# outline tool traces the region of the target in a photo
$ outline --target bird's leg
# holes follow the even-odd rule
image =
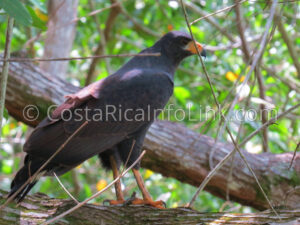
[[[125,202],[123,194],[121,187],[121,183],[120,179],[118,180],[117,180],[115,184],[114,183],[116,194],[117,200],[108,200],[108,201],[110,205],[114,205],[123,204]],[[111,166],[113,173],[113,178],[116,179],[119,175],[118,166],[117,168],[117,163],[113,155],[111,155],[109,159],[110,161]]]
[[[149,193],[145,186],[144,182],[140,173],[139,170],[135,169],[132,169],[134,175],[139,188],[141,190],[143,197],[143,199],[134,198],[136,199],[132,200],[132,204],[140,205],[141,204],[150,205],[157,208],[164,209],[165,207],[165,203],[162,201],[153,201],[152,198]]]

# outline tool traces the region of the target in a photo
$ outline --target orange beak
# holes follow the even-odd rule
[[[193,54],[197,54],[198,52],[193,41],[190,41],[188,44],[186,49],[192,53]],[[196,45],[199,51],[199,52],[201,55],[202,56],[206,57],[206,51],[205,51],[200,43],[196,42]]]

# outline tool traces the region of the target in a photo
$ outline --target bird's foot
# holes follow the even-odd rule
[[[128,200],[127,199],[125,204],[131,205],[129,204],[136,205],[149,205],[153,207],[161,209],[165,209],[166,207],[166,206],[165,202],[160,200],[161,201],[154,201],[151,199],[141,199],[136,197],[136,193],[134,192],[131,197]]]
[[[131,204],[134,205],[149,205],[153,207],[161,209],[165,209],[166,207],[166,206],[165,202],[161,201],[162,200],[156,201],[151,200],[153,199],[143,199],[135,198],[132,202]]]
[[[107,199],[103,201],[103,205],[106,205],[108,202],[108,205],[125,205],[126,201],[127,200],[109,200]]]
[[[103,203],[104,206],[107,202],[110,205],[149,205],[153,207],[161,209],[165,209],[166,207],[166,206],[165,202],[160,200],[161,201],[154,201],[151,199],[141,199],[136,197],[136,193],[134,191],[132,195],[129,199],[125,200],[104,200]]]

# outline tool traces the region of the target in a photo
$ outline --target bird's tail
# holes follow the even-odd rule
[[[39,175],[33,180],[30,180],[41,166],[43,165],[43,161],[39,159],[35,159],[27,155],[24,161],[24,165],[17,173],[11,184],[11,190],[8,196],[8,198],[14,195],[16,195],[12,198],[18,202],[18,203],[21,202],[31,189],[36,183],[40,176],[42,176],[44,172],[41,171]]]

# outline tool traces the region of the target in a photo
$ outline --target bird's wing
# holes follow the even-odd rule
[[[60,105],[51,113],[50,117],[45,118],[37,127],[37,128],[41,128],[52,124],[59,121],[61,118],[62,114],[64,110],[72,110],[88,101],[89,99],[93,98],[98,99],[100,95],[100,91],[103,84],[105,80],[105,78],[104,78],[85,87],[76,93],[64,96],[66,99],[66,101]]]
[[[171,95],[173,86],[168,76],[155,71],[133,70],[118,76],[112,77],[96,83],[73,95],[69,96],[69,98],[63,105],[59,106],[54,115],[59,119],[55,122],[47,121],[37,127],[24,145],[24,151],[33,155],[44,158],[49,158],[60,146],[64,144],[68,137],[76,131],[86,120],[76,121],[74,117],[70,120],[60,119],[64,109],[71,109],[75,110],[87,107],[91,109],[103,109],[107,105],[113,105],[117,107],[120,105],[123,110],[130,109],[142,109],[147,114],[149,105],[153,109],[162,109]],[[102,121],[89,121],[87,125],[64,147],[63,151],[55,157],[55,162],[67,165],[75,165],[119,143],[123,140],[129,137],[143,126],[152,122],[157,115],[151,111],[150,121],[147,115],[143,115],[145,119],[137,121],[133,120],[129,121],[125,120],[123,115],[121,120],[109,118]],[[134,119],[135,113],[132,112],[130,119]],[[93,111],[89,111],[91,116],[95,115]]]
[[[54,112],[53,110],[53,118],[58,118],[61,114],[62,110],[68,108],[66,109],[71,109],[75,108],[80,105],[84,102],[92,97],[98,99],[100,95],[100,91],[101,87],[104,82],[105,79],[102,79],[98,81],[93,83],[82,89],[78,92],[74,94],[70,94],[65,96],[65,98],[67,98],[66,102],[58,107]]]

